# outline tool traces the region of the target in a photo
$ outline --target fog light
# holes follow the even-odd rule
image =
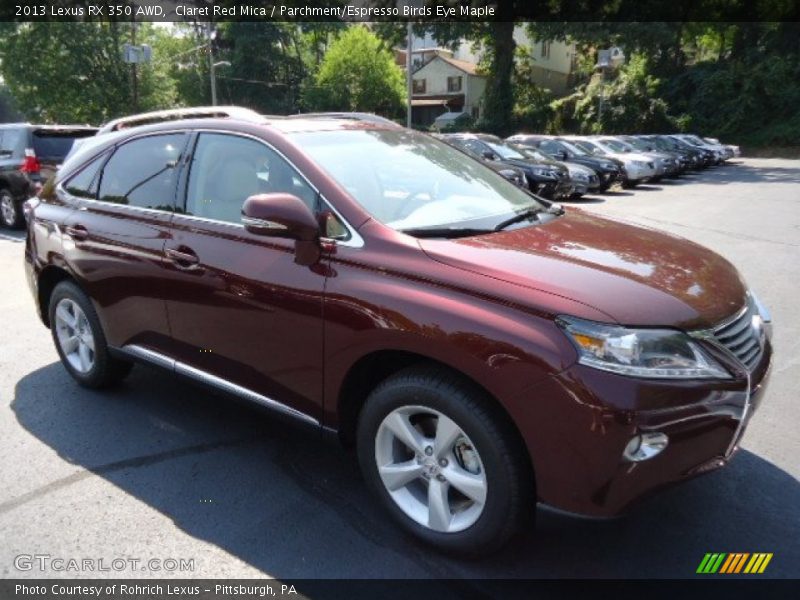
[[[634,436],[628,443],[623,453],[623,457],[627,460],[633,462],[641,462],[653,458],[663,451],[668,446],[668,436],[660,432],[647,432]]]

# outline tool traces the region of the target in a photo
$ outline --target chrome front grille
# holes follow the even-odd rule
[[[725,348],[749,369],[754,368],[763,350],[763,326],[754,303],[748,298],[747,306],[733,317],[713,329],[713,336],[718,343]]]

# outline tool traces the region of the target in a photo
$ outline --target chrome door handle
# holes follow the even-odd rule
[[[199,257],[194,253],[170,248],[166,248],[165,253],[168,258],[177,263],[183,263],[191,265],[195,265],[199,263]]]
[[[77,241],[81,241],[86,240],[89,236],[89,232],[84,226],[80,225],[74,225],[70,226],[66,226],[64,229],[65,233],[73,239]]]

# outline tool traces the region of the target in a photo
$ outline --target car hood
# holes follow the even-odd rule
[[[744,304],[746,289],[736,269],[726,260],[708,249],[676,236],[646,228],[595,216],[578,209],[571,209],[563,216],[545,223],[491,234],[451,240],[421,239],[420,246],[430,258],[453,267],[549,294],[548,306],[538,307],[551,312],[559,312],[557,297],[574,300],[607,314],[610,320],[627,325],[674,327],[686,329],[709,328],[735,313]]]

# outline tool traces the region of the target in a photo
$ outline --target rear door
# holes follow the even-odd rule
[[[109,344],[116,347],[135,345],[152,350],[166,350],[170,337],[165,304],[165,279],[169,274],[163,252],[169,233],[169,223],[174,211],[179,168],[188,137],[187,133],[178,131],[145,136],[126,141],[91,163],[94,173],[85,169],[59,187],[58,192],[77,208],[64,220],[64,258],[95,304]]]

